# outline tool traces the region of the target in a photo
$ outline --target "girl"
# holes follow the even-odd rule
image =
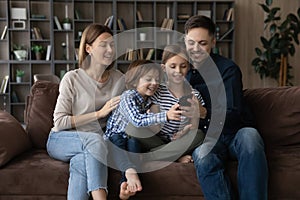
[[[202,143],[204,135],[198,128],[199,117],[204,118],[206,115],[206,109],[203,107],[204,103],[199,92],[193,89],[185,79],[185,77],[189,69],[188,57],[186,51],[178,45],[170,45],[165,47],[162,58],[162,68],[165,73],[167,78],[167,82],[164,86],[162,83],[155,93],[151,98],[153,104],[151,108],[154,112],[164,112],[174,106],[179,106],[182,115],[180,120],[168,120],[168,122],[164,123],[158,134],[150,138],[143,139],[139,139],[139,142],[143,144],[144,151],[151,151],[150,157],[145,159],[154,160],[175,160],[183,154],[187,154]],[[192,158],[189,154],[180,158],[178,161],[186,163],[188,162],[192,162]],[[130,132],[134,132],[135,135],[138,135],[140,131],[131,127]],[[189,104],[191,105],[184,105],[181,103]]]
[[[160,66],[146,60],[137,60],[131,63],[125,76],[125,81],[127,90],[121,96],[121,100],[119,105],[108,120],[107,127],[104,138],[110,141],[119,147],[112,146],[113,158],[117,161],[117,166],[121,171],[125,171],[125,177],[127,180],[127,189],[133,194],[138,191],[142,191],[142,186],[136,171],[136,167],[130,159],[135,159],[131,157],[130,158],[125,150],[138,153],[140,150],[138,141],[134,138],[125,133],[126,126],[130,123],[136,127],[142,127],[165,123],[169,120],[180,120],[181,111],[177,110],[178,106],[173,106],[168,110],[156,114],[148,112],[151,104],[149,97],[151,97],[157,89],[162,78],[162,72]],[[127,199],[129,196],[120,196],[121,199]]]

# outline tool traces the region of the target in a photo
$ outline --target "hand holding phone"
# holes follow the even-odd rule
[[[185,95],[179,98],[179,105],[182,106],[191,106],[191,103],[186,100],[188,99],[192,99],[193,98],[193,94],[187,94],[189,95]]]

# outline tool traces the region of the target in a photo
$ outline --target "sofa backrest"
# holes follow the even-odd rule
[[[245,100],[253,112],[256,126],[264,140],[265,144],[268,148],[278,148],[287,147],[300,144],[300,87],[279,87],[275,88],[266,88],[246,89],[244,92]],[[27,98],[27,102],[25,110],[25,118],[26,130],[32,142],[34,147],[45,149],[49,132],[53,125],[53,112],[55,108],[56,102],[59,92],[59,86],[57,83],[53,83],[46,81],[38,81],[32,86],[30,94]]]
[[[25,122],[26,126],[26,130],[34,147],[41,149],[46,149],[46,144],[48,137],[49,132],[53,125],[53,114],[59,92],[59,84],[47,81],[38,81],[34,83],[31,89],[30,94],[27,98],[27,102],[24,115]]]
[[[245,90],[244,94],[246,102],[248,103],[254,115],[257,128],[263,138],[268,149],[277,149],[289,147],[296,145],[300,146],[300,87],[279,87],[275,88],[265,88],[249,89]]]

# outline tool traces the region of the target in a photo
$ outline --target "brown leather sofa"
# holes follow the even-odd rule
[[[5,112],[0,111],[0,200],[27,200],[40,199],[55,200],[66,199],[68,179],[68,164],[51,158],[46,154],[45,145],[49,130],[52,125],[52,114],[58,91],[57,84],[46,82],[40,82],[31,89],[31,95],[28,99],[25,114],[27,127],[25,132],[21,126],[12,116]],[[269,165],[269,199],[300,199],[300,192],[299,188],[300,182],[300,87],[284,87],[282,88],[269,88],[249,89],[245,91],[246,100],[250,105],[254,113],[258,129],[265,142],[267,158]],[[204,199],[199,185],[196,176],[193,164],[184,164],[174,163],[164,168],[153,172],[141,174],[141,178],[143,185],[143,191],[137,194],[133,199],[153,200],[180,199],[197,200]],[[114,170],[110,169],[109,182],[109,199],[117,199],[118,194],[120,174]],[[228,172],[236,188],[236,172],[237,162],[233,161],[228,163]]]

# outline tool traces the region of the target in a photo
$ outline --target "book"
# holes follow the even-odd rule
[[[106,26],[107,26],[111,17],[110,15],[106,20],[104,24]]]
[[[175,21],[171,18],[164,18],[161,26],[161,30],[168,29],[172,30],[174,22]]]
[[[228,11],[226,21],[233,21],[233,12],[234,12],[233,8],[230,8]]]
[[[104,24],[106,26],[112,29],[113,27],[112,28],[113,24],[113,20],[114,16],[112,15],[113,16],[109,16],[106,20]]]
[[[49,61],[51,56],[51,45],[47,45],[46,58],[47,61]]]
[[[119,30],[122,31],[127,30],[127,27],[124,20],[122,19],[124,18],[118,18],[117,21]]]
[[[57,28],[58,30],[62,30],[62,27],[57,16],[54,16],[54,20]]]
[[[168,21],[168,18],[164,18],[161,25],[161,29],[165,29],[167,25]]]
[[[144,59],[143,53],[143,49],[142,48],[138,50],[137,49],[138,52],[138,56],[137,54],[138,58],[139,59]]]
[[[211,18],[211,10],[198,10],[197,14],[200,15],[205,16]]]
[[[191,17],[190,16],[189,14],[178,14],[177,18],[180,20],[186,20]]]
[[[226,20],[227,18],[228,10],[230,9],[225,9],[223,16],[223,18],[221,19]]]
[[[33,14],[30,16],[34,19],[46,19],[46,16],[45,15],[37,14]]]
[[[166,30],[167,29],[172,30],[174,22],[174,20],[170,18],[170,19],[167,20]]]
[[[30,29],[31,33],[31,39],[36,39],[36,34],[35,36],[34,29],[32,28]]]
[[[113,28],[113,24],[114,16],[111,16],[110,20],[109,21],[107,26],[111,29]]]
[[[154,53],[154,49],[152,48],[150,49],[149,49],[148,53],[145,59],[147,60],[151,60],[152,57]]]
[[[37,27],[33,27],[34,35],[35,35],[35,39],[42,40],[43,38],[43,37],[39,28]]]
[[[7,32],[7,28],[8,28],[6,24],[1,35],[1,39],[2,41],[5,37]]]
[[[7,74],[3,79],[2,82],[0,90],[0,93],[3,94],[5,93],[7,88],[9,77]]]
[[[223,20],[228,21],[234,20],[233,19],[233,10],[234,12],[233,8],[228,8],[230,9],[226,9],[224,12]]]
[[[119,30],[122,31],[127,30],[127,27],[125,22],[123,18],[118,18],[120,19],[117,19]]]
[[[136,12],[138,21],[143,21],[143,18],[141,13],[138,9]]]
[[[19,101],[19,99],[16,92],[14,91],[12,91],[11,98],[12,99],[12,103],[18,103]]]
[[[74,10],[76,19],[82,19],[80,11],[77,9]]]
[[[234,27],[232,27],[224,33],[219,39],[220,40],[222,40],[226,38],[234,29]]]

